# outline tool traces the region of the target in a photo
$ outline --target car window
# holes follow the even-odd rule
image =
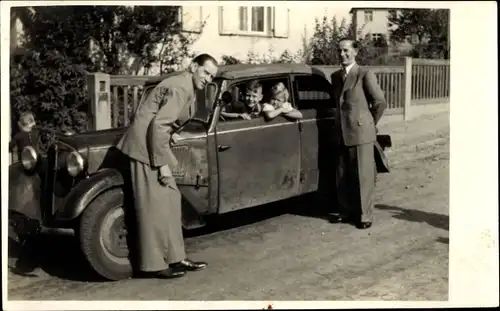
[[[330,109],[334,108],[334,103],[332,93],[332,87],[330,83],[322,77],[317,75],[295,76],[296,100],[299,110],[324,109]]]
[[[262,86],[262,100],[260,101],[261,109],[263,104],[269,102],[271,98],[271,93],[272,87],[281,82],[285,85],[287,89],[291,95],[291,90],[289,80],[287,76],[283,77],[279,77],[256,79],[250,79],[238,82],[230,86],[228,90],[232,95],[233,100],[231,104],[226,105],[223,111],[228,112],[240,113],[241,111],[245,111],[245,99],[246,89],[249,82],[254,81],[258,81]],[[222,112],[219,119],[223,122],[230,122],[245,121],[241,118],[232,118],[223,116]],[[260,118],[263,117],[261,112],[260,114],[255,113],[252,115],[252,119]]]

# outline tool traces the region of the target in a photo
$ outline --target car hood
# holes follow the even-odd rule
[[[125,126],[121,128],[117,128],[95,131],[74,134],[70,135],[58,134],[57,136],[57,140],[66,144],[78,150],[89,147],[90,148],[94,147],[109,146],[115,146],[121,138],[125,133],[127,129]]]

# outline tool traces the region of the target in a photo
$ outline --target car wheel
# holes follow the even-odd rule
[[[82,214],[80,222],[79,239],[81,248],[86,259],[90,265],[98,274],[107,279],[114,281],[132,277],[133,271],[131,261],[129,257],[129,250],[127,242],[127,229],[125,219],[125,215],[124,196],[123,189],[117,188],[105,192],[92,201]]]

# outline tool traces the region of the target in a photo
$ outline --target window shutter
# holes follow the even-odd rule
[[[195,32],[197,33],[201,32],[202,20],[202,6],[182,6],[181,11],[182,30],[186,32]]]
[[[230,34],[234,34],[238,33],[239,29],[240,20],[239,19],[239,6],[224,6],[219,8],[219,33],[228,35]]]
[[[274,37],[284,38],[288,38],[289,34],[289,10],[288,8],[278,7],[274,7],[274,22],[273,26],[274,30]]]

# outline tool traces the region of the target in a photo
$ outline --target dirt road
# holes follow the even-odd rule
[[[310,213],[310,202],[303,200],[295,204],[269,205],[229,215],[220,220],[227,225],[215,231],[186,238],[187,251],[191,258],[208,261],[209,266],[206,270],[190,274],[183,278],[172,280],[133,279],[120,282],[94,282],[79,258],[71,236],[46,238],[38,245],[39,253],[17,263],[25,273],[10,271],[8,284],[9,300],[214,300],[448,300],[448,232],[449,180],[449,113],[430,116],[421,116],[411,121],[383,125],[379,132],[392,134],[394,148],[387,153],[393,170],[390,174],[380,175],[377,189],[374,227],[368,230],[360,230],[345,224],[332,224]]]

